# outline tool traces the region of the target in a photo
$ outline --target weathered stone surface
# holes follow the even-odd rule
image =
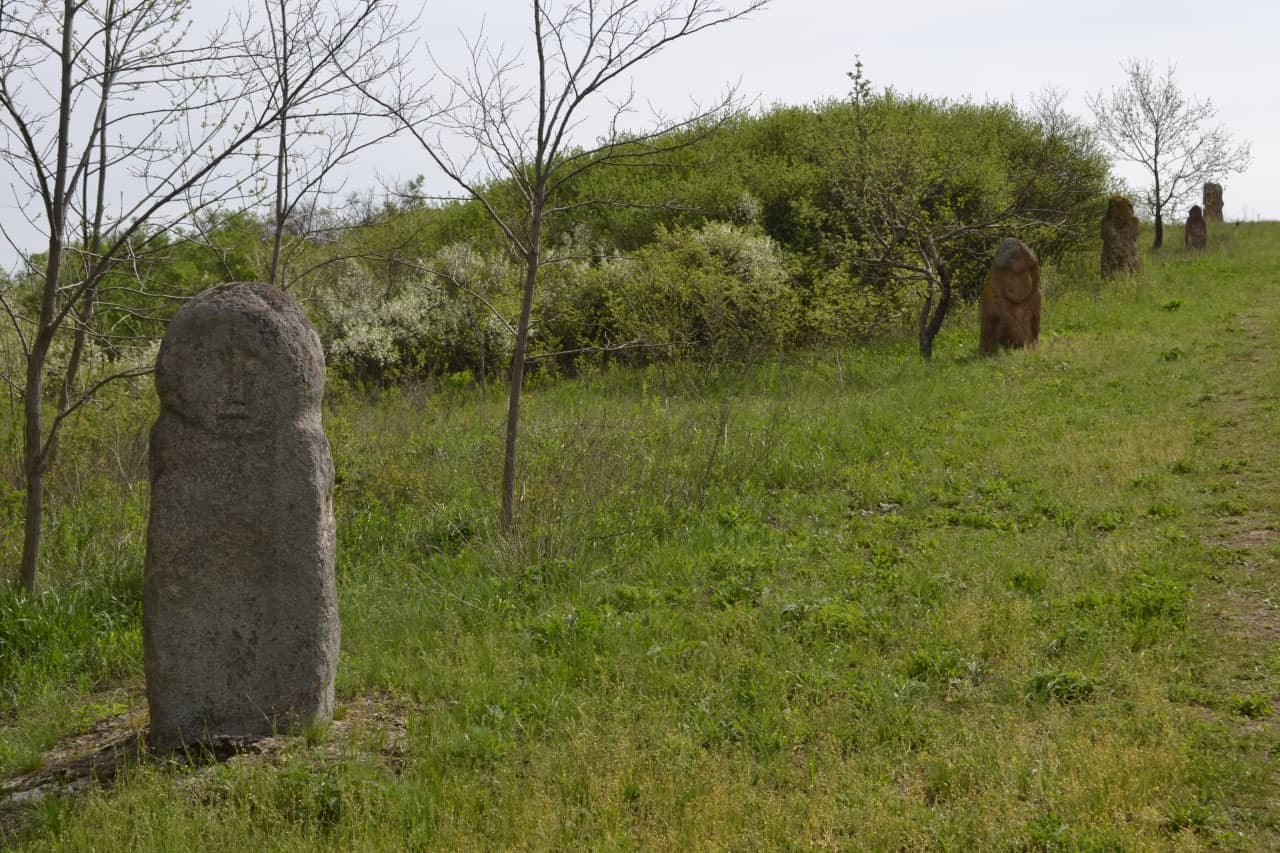
[[[1205,184],[1203,188],[1203,212],[1206,221],[1220,223],[1224,222],[1223,213],[1223,187],[1219,184],[1210,182]]]
[[[1137,272],[1142,265],[1137,247],[1139,220],[1134,214],[1132,204],[1122,196],[1112,196],[1101,224],[1102,247],[1101,270],[1103,278],[1112,278]]]
[[[1200,205],[1193,205],[1189,213],[1184,232],[1184,246],[1188,249],[1204,249],[1207,244],[1208,233],[1206,221]]]
[[[1041,312],[1040,269],[1038,260],[1029,247],[1016,238],[1006,238],[1000,243],[988,274],[982,297],[980,351],[984,354],[993,353],[998,346],[1011,347],[1023,347],[1034,344],[1038,339]]]
[[[151,503],[145,568],[143,638],[152,745],[162,749],[219,737],[259,735],[331,719],[339,641],[334,570],[333,464],[320,420],[325,364],[318,336],[298,304],[275,287],[241,283],[213,288],[185,305],[173,318],[160,349],[155,375],[162,410],[151,432]]]

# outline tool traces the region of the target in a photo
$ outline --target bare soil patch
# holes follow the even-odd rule
[[[224,737],[187,752],[152,752],[145,746],[149,719],[144,705],[140,704],[127,711],[95,722],[89,730],[69,738],[45,752],[40,769],[0,782],[0,841],[13,836],[26,822],[25,808],[50,795],[76,794],[94,786],[109,788],[126,768],[144,763],[190,766],[276,764],[308,742],[302,736],[284,735],[265,737]],[[360,696],[339,705],[340,714],[311,748],[311,758],[336,762],[364,749],[378,752],[378,758],[399,772],[407,747],[406,709],[390,695]]]

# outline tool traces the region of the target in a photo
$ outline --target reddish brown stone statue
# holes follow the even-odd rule
[[[1184,248],[1198,250],[1206,248],[1207,243],[1207,224],[1200,205],[1192,205],[1185,227],[1184,236]]]
[[[1005,238],[999,246],[988,274],[982,298],[980,348],[982,354],[992,354],[998,346],[1009,347],[1024,347],[1034,344],[1038,339],[1041,309],[1040,270],[1038,260],[1029,247],[1016,238]]]
[[[1118,195],[1111,198],[1101,226],[1102,245],[1101,270],[1103,278],[1109,279],[1138,272],[1141,266],[1137,245],[1139,222],[1128,199]]]
[[[1224,222],[1223,213],[1223,187],[1219,184],[1210,182],[1203,186],[1203,210],[1206,221],[1220,223]]]

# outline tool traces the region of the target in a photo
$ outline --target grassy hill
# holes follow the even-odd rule
[[[495,526],[503,402],[465,385],[432,392],[334,393],[326,416],[337,467],[343,651],[337,724],[224,763],[199,766],[145,760],[80,793],[0,800],[0,845],[33,850],[895,849],[1024,850],[1271,849],[1280,844],[1274,701],[1280,694],[1280,446],[1280,225],[1228,227],[1201,256],[1166,248],[1132,281],[1099,285],[1084,271],[1052,270],[1039,348],[979,360],[975,316],[956,315],[926,364],[907,340],[710,372],[689,364],[603,372],[531,389],[526,399],[521,539],[505,540]],[[144,387],[68,438],[49,538],[52,594],[36,604],[0,597],[0,778],[15,778],[50,762],[46,749],[91,729],[118,739],[142,727],[139,599],[149,395]],[[18,541],[5,529],[0,546],[7,557]]]

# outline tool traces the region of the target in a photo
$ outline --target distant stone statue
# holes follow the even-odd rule
[[[993,353],[997,347],[1024,347],[1034,344],[1038,339],[1041,312],[1040,269],[1038,260],[1029,247],[1016,238],[1006,238],[1000,243],[988,274],[982,298],[981,317],[980,352],[984,354]]]
[[[1224,223],[1223,210],[1223,187],[1219,184],[1210,182],[1203,185],[1203,209],[1205,220],[1212,223]]]
[[[1137,247],[1139,222],[1128,199],[1118,195],[1111,198],[1101,224],[1102,245],[1101,266],[1102,277],[1109,279],[1138,272],[1142,266]]]
[[[153,747],[170,748],[218,738],[262,735],[332,719],[339,635],[334,569],[335,529],[332,502],[334,471],[320,412],[325,374],[320,339],[297,303],[282,291],[266,285],[240,283],[213,288],[183,306],[171,321],[160,348],[155,375],[161,410],[150,436],[151,503],[145,567],[143,629],[145,671]]]
[[[1193,205],[1190,210],[1184,232],[1184,248],[1197,250],[1204,249],[1207,245],[1207,224],[1200,205]]]

